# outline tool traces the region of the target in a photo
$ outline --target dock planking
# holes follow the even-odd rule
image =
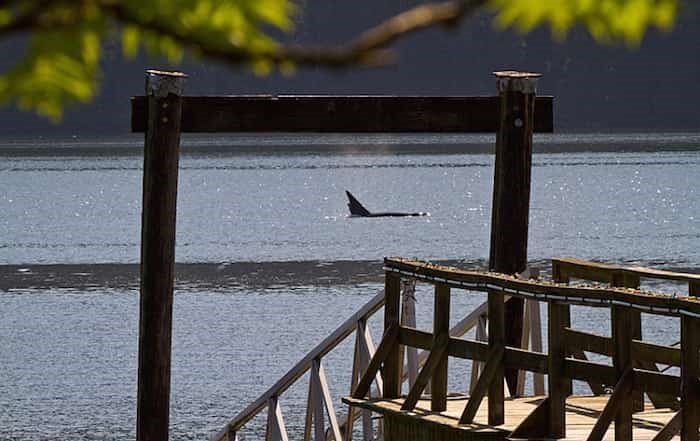
[[[531,397],[510,398],[504,400],[504,424],[496,426],[488,426],[488,397],[482,401],[471,424],[460,424],[459,419],[468,400],[468,396],[452,396],[448,397],[446,410],[438,412],[431,410],[430,399],[419,399],[413,411],[401,411],[404,398],[385,399],[381,398],[365,400],[347,397],[342,400],[347,404],[371,410],[384,415],[387,424],[400,421],[404,426],[406,421],[414,420],[417,425],[407,424],[408,429],[431,426],[448,434],[446,439],[457,441],[468,441],[505,440],[525,418],[533,412],[537,406],[545,397]],[[566,401],[566,440],[573,441],[586,440],[609,400],[609,394],[600,396],[570,396]],[[633,439],[637,441],[652,441],[677,412],[667,408],[655,408],[647,402],[644,410],[633,415],[632,421]],[[613,422],[603,434],[602,440],[611,441],[615,440],[615,427]],[[420,433],[414,433],[412,439],[422,440]],[[677,435],[670,439],[681,440]]]

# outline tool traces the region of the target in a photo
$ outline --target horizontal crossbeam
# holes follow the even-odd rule
[[[425,132],[465,132],[480,133],[497,132],[499,123],[500,101],[499,96],[479,97],[453,96],[342,96],[320,95],[244,95],[240,96],[195,96],[183,97],[181,131],[186,132]],[[534,132],[553,132],[553,97],[537,97],[535,103]],[[147,124],[147,99],[143,95],[131,98],[131,122],[132,132],[144,132]]]

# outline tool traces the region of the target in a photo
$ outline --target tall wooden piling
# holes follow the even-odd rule
[[[532,151],[536,83],[541,74],[513,71],[495,72],[500,100],[499,128],[497,133],[489,265],[490,270],[508,274],[514,274],[524,271],[527,263],[527,251]],[[511,298],[505,305],[506,345],[514,347],[520,347],[523,322],[524,303],[522,299]],[[517,370],[506,368],[505,376],[511,395],[517,392]]]
[[[146,94],[148,98],[148,124],[145,137],[142,224],[138,381],[136,441],[164,441],[168,440],[171,350],[172,311],[174,278],[177,186],[181,112],[181,98],[185,75],[177,72],[148,71],[146,77]]]

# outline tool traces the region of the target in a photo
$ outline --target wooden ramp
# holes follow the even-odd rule
[[[348,397],[342,400],[347,404],[368,409],[384,416],[385,424],[385,441],[438,439],[448,441],[479,441],[512,439],[508,437],[536,407],[546,397],[525,397],[504,400],[505,423],[498,426],[488,426],[487,421],[487,398],[483,399],[472,424],[459,424],[460,416],[469,397],[462,395],[447,397],[447,410],[440,412],[431,411],[430,398],[420,399],[412,412],[400,410],[405,398],[387,399],[382,398],[365,400]],[[566,440],[578,441],[587,439],[606,404],[610,395],[600,396],[571,396],[566,401]],[[657,409],[647,403],[645,410],[634,414],[633,419],[633,439],[641,441],[653,440],[677,412],[668,408]],[[614,440],[614,421],[603,436],[603,440]],[[677,435],[670,439],[681,440]]]

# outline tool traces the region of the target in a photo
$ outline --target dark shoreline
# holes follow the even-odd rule
[[[393,154],[490,154],[494,152],[495,134],[425,134],[415,133],[350,135],[346,134],[311,134],[276,133],[272,134],[243,134],[224,136],[189,135],[182,138],[182,156],[228,156],[247,155],[265,156],[321,154],[325,155],[374,154],[380,155]],[[674,152],[691,152],[700,151],[700,132],[639,133],[564,133],[535,135],[533,149],[535,153]],[[122,137],[96,138],[98,137],[0,139],[0,157],[126,157],[143,155],[143,137],[130,134]]]
[[[297,261],[206,263],[176,263],[176,289],[184,290],[201,289],[263,289],[279,287],[310,286],[335,286],[369,284],[381,284],[383,280],[382,261]],[[99,264],[48,264],[0,265],[0,291],[56,289],[86,290],[97,289],[120,289],[137,290],[139,285],[139,265],[134,263],[103,263]],[[468,269],[486,269],[486,261],[439,260],[433,262]],[[683,272],[700,273],[700,268],[670,266],[661,262],[630,262],[626,264],[649,266]],[[543,276],[547,278],[551,267],[548,259],[529,263],[540,269]]]

